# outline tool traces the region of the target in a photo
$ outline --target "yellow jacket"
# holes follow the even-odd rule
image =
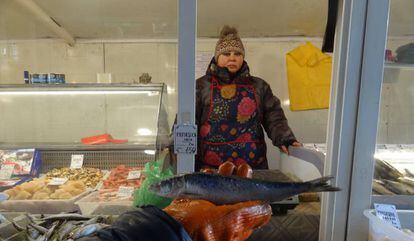
[[[286,54],[288,86],[290,101],[290,109],[293,111],[329,108],[330,86],[332,63],[332,58],[329,56],[323,53],[309,42],[304,45],[300,46]]]

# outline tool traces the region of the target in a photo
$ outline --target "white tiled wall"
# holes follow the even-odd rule
[[[169,123],[173,123],[177,107],[177,45],[173,43],[126,43],[122,44],[118,43],[105,43],[105,72],[112,73],[112,82],[119,83],[130,83],[134,81],[138,81],[141,74],[145,72],[152,76],[152,82],[162,82],[167,85],[168,95],[168,103]]]
[[[112,82],[124,82],[129,83],[137,79],[144,72],[150,73],[153,82],[165,82],[168,87],[168,99],[169,123],[173,122],[177,106],[177,43],[79,43],[74,47],[70,47],[63,43],[55,41],[23,41],[19,42],[0,43],[0,84],[10,84],[23,83],[23,71],[27,70],[33,73],[65,73],[67,82],[84,83],[88,82],[97,83],[97,73],[112,73]],[[328,114],[328,110],[316,110],[296,112],[291,112],[288,107],[288,92],[286,74],[285,53],[304,43],[305,39],[294,38],[294,40],[278,39],[270,40],[266,39],[252,40],[245,40],[246,60],[249,64],[252,74],[266,80],[271,86],[275,95],[281,99],[289,123],[299,140],[303,142],[325,143]],[[396,73],[386,72],[386,80],[383,87],[379,133],[378,141],[382,143],[414,143],[414,111],[411,106],[414,102],[414,83],[412,79],[413,71],[403,70]],[[202,52],[214,51],[215,40],[203,40],[198,43],[197,51]],[[388,48],[395,50],[398,46],[407,43],[407,39],[403,41],[394,40],[389,42]],[[323,42],[317,39],[312,42],[319,48]],[[141,121],[132,118],[131,121]],[[60,110],[49,110],[53,112]]]
[[[96,73],[103,72],[103,48],[102,44],[77,44],[74,48],[63,43],[54,41],[25,41],[27,42],[7,43],[0,43],[0,84],[10,84],[23,83],[23,71],[27,70],[32,73],[64,73],[69,81],[75,83],[96,82]]]

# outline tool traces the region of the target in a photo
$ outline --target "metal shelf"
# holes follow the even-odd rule
[[[156,147],[154,142],[150,142],[146,143],[142,142],[131,142],[124,144],[112,144],[90,145],[86,145],[79,143],[16,143],[12,144],[8,143],[0,143],[0,149],[27,149],[34,148],[42,150],[132,150],[143,149],[154,150]]]
[[[372,195],[371,203],[372,209],[375,202],[376,203],[387,203],[396,205],[397,209],[405,209],[407,210],[414,209],[414,202],[413,195]]]
[[[414,64],[410,64],[396,63],[385,63],[384,67],[387,69],[413,69],[414,71]]]

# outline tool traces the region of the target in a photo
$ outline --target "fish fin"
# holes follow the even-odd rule
[[[329,192],[340,191],[341,189],[337,187],[334,187],[328,184],[327,182],[332,179],[333,179],[333,176],[323,176],[325,177],[318,178],[307,182],[310,186],[308,191],[311,192]]]

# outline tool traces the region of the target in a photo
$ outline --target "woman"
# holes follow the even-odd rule
[[[274,96],[270,87],[264,80],[250,75],[248,64],[244,61],[245,53],[244,46],[235,28],[224,25],[215,49],[215,56],[211,61],[205,75],[197,80],[196,87],[196,123],[199,127],[199,150],[196,163],[196,170],[206,166],[217,167],[225,161],[230,161],[237,165],[248,163],[255,169],[268,169],[263,129],[264,128],[273,144],[286,154],[289,145],[300,146],[288,124],[278,98]]]

